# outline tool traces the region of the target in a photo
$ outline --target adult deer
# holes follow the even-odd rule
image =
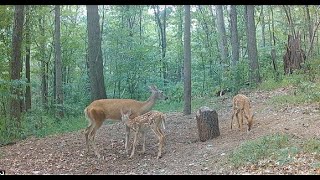
[[[100,159],[100,155],[96,148],[95,137],[96,132],[101,126],[104,121],[108,119],[114,121],[121,121],[121,109],[126,108],[131,109],[131,113],[130,118],[134,118],[145,113],[150,111],[155,104],[158,99],[167,99],[162,90],[158,90],[156,86],[153,85],[148,87],[152,94],[146,101],[139,101],[131,99],[102,99],[93,101],[91,104],[84,109],[84,113],[86,117],[89,121],[89,124],[85,131],[85,136],[88,153],[90,152],[90,144],[92,144],[94,149],[95,155]],[[130,128],[126,126],[125,149],[128,154],[128,141],[130,132]]]
[[[245,118],[247,121],[248,128],[247,131],[248,133],[250,131],[252,127],[254,114],[252,113],[251,108],[250,99],[246,96],[242,94],[237,94],[237,95],[233,97],[233,111],[231,123],[231,130],[233,124],[234,118],[235,115],[237,120],[239,130],[242,130],[243,124],[243,119]]]

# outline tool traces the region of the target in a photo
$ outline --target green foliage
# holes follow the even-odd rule
[[[258,89],[265,90],[271,90],[288,87],[288,91],[286,94],[273,96],[268,103],[275,105],[284,106],[288,104],[298,104],[305,103],[320,102],[320,82],[318,77],[320,70],[320,59],[313,59],[306,62],[301,70],[297,70],[291,75],[284,76],[282,80],[278,81],[271,79],[266,80],[259,85]]]
[[[293,156],[298,152],[298,148],[294,146],[290,143],[289,135],[273,134],[275,135],[268,135],[252,141],[248,141],[244,143],[238,148],[232,152],[229,156],[229,160],[234,166],[238,167],[249,163],[256,163],[260,160],[271,158],[277,160],[281,164],[291,161]]]
[[[85,120],[84,115],[82,118],[81,116],[75,117],[63,118],[65,119],[58,120],[52,116],[42,113],[36,114],[38,113],[33,113],[33,114],[27,117],[23,122],[23,127],[24,131],[23,131],[26,136],[34,135],[38,137],[42,137],[53,134],[57,134],[66,132],[70,132],[79,130],[85,128],[88,122]]]
[[[303,143],[303,149],[305,152],[312,153],[316,153],[320,155],[320,139],[315,138],[311,138],[313,139],[310,139]]]
[[[182,82],[174,84],[167,88],[166,94],[170,101],[175,101],[179,102],[183,101],[184,96],[184,92],[183,88],[184,86]]]
[[[281,165],[291,162],[296,154],[303,152],[306,153],[316,153],[318,156],[320,153],[320,143],[319,139],[315,138],[303,140],[303,143],[299,143],[302,141],[288,135],[278,134],[274,134],[272,135],[268,135],[257,139],[252,141],[248,141],[244,143],[238,148],[229,154],[228,159],[235,167],[237,167],[248,164],[256,164],[261,161],[266,160],[271,160],[275,161]],[[319,168],[319,162],[316,162],[311,165]]]
[[[158,110],[164,112],[182,112],[183,110],[183,103],[182,101],[178,102],[179,101],[161,101],[159,102],[155,105],[153,109]]]
[[[23,117],[21,123],[21,128],[18,128],[17,124],[12,121],[4,120],[5,117],[1,117],[0,126],[0,145],[3,145],[23,139],[30,136],[43,137],[49,135],[62,133],[76,131],[85,128],[88,122],[85,120],[84,116],[70,117],[58,120],[54,116],[44,112],[35,111],[37,112],[30,112]]]
[[[308,82],[296,80],[298,81],[295,81],[300,83],[295,87],[297,88],[292,88],[289,92],[289,93],[285,95],[281,95],[273,96],[269,101],[270,104],[279,105],[284,106],[288,104],[299,104],[304,103],[319,102],[320,100],[320,83],[314,83],[307,81]],[[295,84],[295,83],[296,82],[292,83]]]
[[[19,123],[16,121],[11,121],[8,117],[2,116],[0,116],[0,146],[3,145],[23,139],[23,134],[19,127],[20,127]]]
[[[277,95],[279,96],[274,96],[267,102],[270,104],[272,104],[278,106],[285,106],[289,104],[300,104],[305,102],[305,100],[303,96],[299,95]]]

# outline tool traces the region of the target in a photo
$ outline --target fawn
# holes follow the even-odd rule
[[[157,111],[153,110],[146,113],[142,115],[136,117],[132,119],[129,118],[131,113],[131,108],[127,113],[123,113],[122,109],[121,108],[122,122],[134,132],[134,137],[133,148],[131,154],[129,158],[133,157],[135,152],[135,148],[137,144],[137,138],[139,133],[141,133],[143,137],[143,142],[142,153],[146,152],[145,151],[145,130],[148,128],[152,129],[152,130],[158,138],[159,139],[159,143],[157,159],[161,157],[162,149],[164,145],[165,136],[163,131],[161,128],[165,129],[165,119],[166,117],[164,113]]]
[[[251,110],[251,108],[250,99],[246,96],[242,94],[239,94],[233,97],[233,111],[231,123],[231,130],[233,124],[234,118],[235,115],[237,120],[239,130],[242,130],[243,120],[244,116],[246,118],[248,127],[247,131],[248,133],[251,129],[253,123],[253,119],[254,115]]]

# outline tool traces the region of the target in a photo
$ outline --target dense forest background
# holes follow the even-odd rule
[[[148,86],[153,84],[166,93],[170,100],[157,103],[156,108],[166,112],[171,111],[181,111],[186,104],[184,97],[186,90],[185,81],[190,74],[191,80],[191,90],[192,111],[200,105],[205,105],[207,100],[227,93],[234,95],[241,89],[256,88],[269,88],[291,83],[298,85],[297,96],[306,101],[320,101],[320,86],[315,81],[315,77],[320,68],[318,60],[320,51],[319,40],[319,6],[304,5],[296,6],[261,5],[257,6],[231,5],[202,5],[190,6],[190,17],[186,16],[185,7],[177,5],[109,5],[89,6],[77,5],[17,6],[0,5],[0,91],[0,146],[33,135],[39,136],[84,128],[87,124],[84,118],[83,109],[95,99],[106,98],[130,98],[145,101],[149,96]],[[191,66],[186,68],[185,64],[188,53],[191,55]],[[190,49],[185,45],[187,35],[190,35]],[[186,22],[189,17],[191,21],[190,28]]]

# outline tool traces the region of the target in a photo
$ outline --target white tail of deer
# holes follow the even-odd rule
[[[128,127],[134,131],[134,139],[132,151],[130,157],[131,158],[134,156],[135,150],[137,143],[138,134],[141,133],[143,137],[143,142],[142,153],[146,152],[145,151],[145,130],[148,128],[152,129],[152,130],[158,138],[159,139],[159,143],[157,159],[161,157],[162,149],[164,145],[165,136],[163,131],[161,128],[165,129],[165,119],[166,117],[164,113],[157,111],[150,111],[142,115],[136,117],[132,119],[130,119],[131,110],[125,113],[122,112],[122,110],[121,109],[122,118],[123,123]]]
[[[247,121],[248,128],[247,130],[248,132],[251,130],[253,122],[253,116],[254,116],[251,110],[251,108],[250,99],[244,95],[243,94],[239,94],[233,97],[233,111],[231,123],[231,130],[233,124],[234,118],[235,115],[237,120],[239,130],[242,130],[243,121],[244,117]]]
[[[153,86],[149,86],[151,92],[151,96],[145,101],[138,101],[131,99],[102,99],[93,101],[90,105],[85,108],[84,111],[85,117],[89,120],[89,124],[85,131],[85,136],[88,153],[90,152],[90,144],[92,144],[94,149],[95,155],[100,159],[100,155],[96,147],[95,140],[95,136],[96,132],[101,126],[104,121],[108,119],[108,120],[121,121],[121,112],[120,112],[122,108],[127,108],[131,109],[131,113],[130,118],[134,118],[135,117],[143,114],[151,110],[154,105],[158,99],[167,99],[167,98],[160,89],[159,91],[156,86],[152,85]],[[125,148],[128,153],[128,140],[130,132],[130,128],[126,126]]]

